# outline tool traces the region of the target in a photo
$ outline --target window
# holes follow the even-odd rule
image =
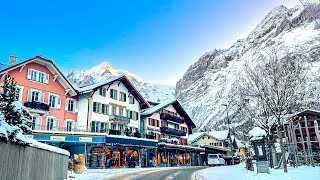
[[[110,106],[112,107],[111,111],[112,110],[111,114],[114,115],[118,114],[116,112],[116,107],[114,106]]]
[[[101,133],[105,133],[107,129],[106,127],[106,123],[102,123],[101,121],[100,126],[100,131]]]
[[[32,127],[31,125],[32,130],[35,130],[37,125],[37,117],[36,116],[32,116]]]
[[[47,74],[43,72],[32,69],[28,69],[28,73],[27,77],[29,80],[41,83],[48,84],[49,80],[49,74]]]
[[[99,90],[99,94],[102,96],[106,97],[106,88],[100,88]]]
[[[109,114],[109,110],[108,112],[109,109],[107,104],[102,104],[102,114],[107,115]]]
[[[66,102],[66,106],[65,110],[71,112],[77,112],[77,101],[73,99],[67,99]]]
[[[100,113],[100,109],[101,103],[95,102],[93,102],[93,112],[98,113]]]
[[[129,113],[129,118],[132,119],[133,119],[133,112],[131,111],[129,111],[130,115]]]
[[[116,124],[112,123],[111,124],[111,128],[112,130],[116,130]]]
[[[59,125],[58,124],[58,119],[57,119],[53,117],[47,117],[46,131],[47,130],[58,130]]]
[[[118,100],[125,102],[126,102],[126,93],[122,92],[120,92],[120,99]]]
[[[134,97],[131,97],[130,95],[129,100],[129,104],[134,104],[135,102],[135,101]]]
[[[117,90],[111,89],[110,92],[110,98],[117,100]]]
[[[50,108],[60,109],[61,101],[60,97],[56,95],[50,94],[49,95],[49,104]]]
[[[124,112],[123,108],[119,107],[119,115],[122,116],[123,116],[123,110]]]
[[[179,125],[176,124],[174,125],[175,129],[179,129]]]
[[[96,121],[92,121],[91,124],[91,132],[98,132],[99,122]]]
[[[15,93],[15,100],[18,101],[22,102],[23,88],[24,87],[20,87],[16,86]]]
[[[69,132],[74,130],[74,121],[72,120],[66,120],[65,123],[66,123],[65,126],[65,131],[69,131]]]
[[[128,110],[126,110],[126,117],[128,117],[129,119],[130,115],[130,111]]]
[[[41,91],[35,90],[29,90],[28,93],[28,97],[27,101],[30,102],[43,102],[44,96],[44,95]]]

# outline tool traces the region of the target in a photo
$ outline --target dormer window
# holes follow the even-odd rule
[[[36,70],[32,69],[28,69],[28,73],[27,77],[29,80],[41,83],[48,84],[49,80],[49,74]]]

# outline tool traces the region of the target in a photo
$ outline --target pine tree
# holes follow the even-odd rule
[[[21,128],[22,132],[26,134],[27,134],[31,132],[30,124],[31,126],[31,115],[29,112],[20,102],[16,101],[16,82],[14,82],[14,78],[7,76],[5,80],[3,85],[1,86],[3,90],[2,94],[0,96],[0,110],[4,117],[5,122],[12,126],[17,126],[15,127]],[[14,133],[12,136],[16,135]]]

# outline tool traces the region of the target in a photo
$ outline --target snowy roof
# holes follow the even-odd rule
[[[222,141],[227,139],[228,137],[229,131],[227,130],[225,131],[216,131],[202,132],[194,133],[190,135],[189,136],[188,138],[189,142],[193,142],[200,138],[201,137],[205,135],[209,136],[218,140],[221,140]]]
[[[319,116],[320,118],[320,111],[310,109],[306,109],[306,110],[296,113],[288,117],[288,118],[292,118],[302,116],[306,116],[310,115],[315,116]]]
[[[28,63],[36,61],[48,67],[50,66],[53,69],[54,73],[52,74],[60,76],[59,77],[58,80],[59,81],[64,83],[60,83],[67,89],[67,88],[74,91],[70,91],[70,94],[73,96],[77,94],[76,91],[76,89],[64,75],[60,70],[58,67],[52,60],[44,58],[40,56],[37,56],[21,61],[6,65],[2,64],[0,66],[0,74],[1,74],[16,68],[21,67]],[[43,62],[45,63],[42,63]],[[61,80],[63,81],[60,81]]]
[[[259,127],[254,127],[253,129],[249,131],[250,138],[251,137],[259,137],[266,136],[266,134],[265,130],[264,130]]]
[[[148,109],[142,113],[140,114],[143,115],[148,115],[152,114],[157,111],[171,104],[175,101],[177,100],[175,99],[170,99],[165,101],[164,101],[155,106],[152,107]]]
[[[152,107],[141,113],[141,115],[150,115],[163,108],[164,108],[169,105],[172,104],[172,105],[181,116],[185,118],[186,123],[193,128],[197,127],[195,125],[189,116],[178,101],[177,99],[170,99],[165,101],[164,101],[155,106]]]
[[[90,85],[85,86],[78,88],[78,91],[81,93],[86,93],[90,92],[95,91],[99,88],[105,85],[110,84],[111,84],[116,81],[121,81],[124,85],[129,91],[138,101],[142,109],[149,108],[150,106],[149,104],[143,97],[140,93],[134,86],[130,81],[125,75],[120,75],[109,79]]]

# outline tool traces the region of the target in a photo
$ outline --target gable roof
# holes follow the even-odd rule
[[[2,75],[11,70],[21,67],[23,68],[26,64],[33,62],[46,66],[52,73],[52,74],[57,75],[57,79],[65,89],[69,89],[70,90],[68,93],[73,96],[77,95],[77,92],[75,88],[64,75],[53,61],[49,59],[44,58],[40,56],[36,56],[29,59],[27,59],[23,61],[17,62],[7,65],[0,64],[0,75]]]
[[[123,83],[124,85],[128,90],[138,101],[140,105],[141,109],[145,109],[150,107],[149,103],[147,102],[139,92],[125,75],[120,75],[115,77],[90,85],[84,86],[77,88],[79,92],[80,93],[84,94],[85,93],[94,92],[100,88],[106,85],[110,85],[117,81],[119,81]]]
[[[195,125],[189,116],[178,101],[177,99],[169,99],[167,100],[162,102],[157,105],[154,106],[141,113],[141,115],[150,115],[161,109],[162,109],[170,105],[172,105],[181,116],[185,118],[186,122],[190,127],[194,128],[196,127]]]
[[[216,139],[222,141],[228,139],[228,137],[229,131],[227,130],[223,131],[216,131],[202,132],[194,133],[188,137],[189,141],[189,142],[193,143],[192,142],[196,141],[200,138],[204,136],[208,136]]]

